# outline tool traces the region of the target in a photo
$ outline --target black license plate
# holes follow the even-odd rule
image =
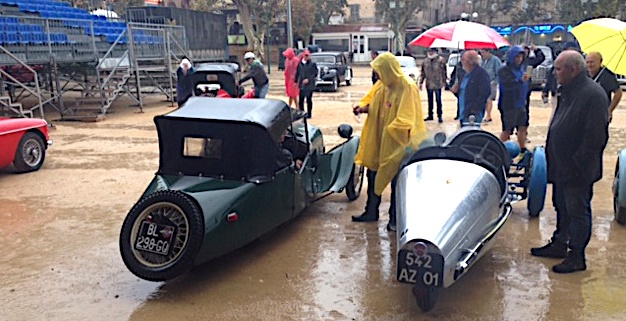
[[[423,257],[419,257],[409,250],[400,250],[398,254],[397,269],[397,279],[399,282],[416,284],[417,283],[428,286],[439,287],[443,287],[443,258],[440,254],[429,253]]]
[[[176,230],[175,226],[164,225],[148,221],[143,221],[141,225],[139,233],[136,242],[134,246],[136,250],[145,251],[166,256],[169,254],[172,242],[175,238]]]

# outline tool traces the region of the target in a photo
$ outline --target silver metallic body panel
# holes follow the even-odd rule
[[[455,280],[455,268],[467,250],[473,248],[490,232],[502,217],[504,206],[501,201],[501,191],[496,177],[488,170],[478,165],[462,161],[445,159],[430,159],[413,163],[402,169],[398,176],[396,197],[397,233],[398,250],[411,248],[411,241],[422,240],[430,242],[438,248],[444,259],[444,286],[449,287]],[[490,247],[491,242],[487,242],[480,250],[470,264],[477,261]]]

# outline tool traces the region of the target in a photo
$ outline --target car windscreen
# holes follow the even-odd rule
[[[553,57],[552,54],[552,50],[548,47],[538,47],[542,52],[546,58],[546,60],[552,61]]]
[[[457,65],[458,63],[458,56],[456,55],[453,56],[451,55],[448,60],[448,66],[453,67]]]
[[[412,58],[397,58],[397,59],[399,62],[401,67],[404,68],[411,68],[416,67],[416,64],[414,59]]]
[[[238,97],[238,88],[235,77],[233,74],[221,71],[200,71],[188,75],[183,78],[183,86],[188,86],[194,89],[195,96],[202,96],[202,91],[199,92],[199,85],[218,85],[220,90],[221,89],[225,90],[231,97]],[[202,86],[202,90],[207,87]]]
[[[316,63],[330,64],[334,64],[335,62],[335,56],[325,55],[327,56],[321,55],[312,55],[310,60]]]

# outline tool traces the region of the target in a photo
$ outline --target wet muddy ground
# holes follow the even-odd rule
[[[123,97],[104,121],[96,123],[61,122],[50,112],[49,118],[55,126],[51,133],[54,144],[48,151],[46,162],[39,172],[16,175],[7,170],[0,172],[0,242],[5,248],[0,254],[0,320],[565,320],[626,320],[626,253],[626,228],[613,221],[611,186],[617,151],[626,146],[626,99],[614,116],[609,144],[604,159],[604,178],[596,185],[593,204],[593,235],[588,250],[588,271],[568,275],[556,275],[550,268],[559,261],[531,257],[528,248],[546,243],[556,222],[549,195],[540,218],[529,218],[523,201],[514,205],[514,212],[498,236],[494,247],[458,283],[443,291],[435,309],[425,315],[416,307],[410,286],[395,281],[395,235],[386,231],[387,214],[378,223],[352,223],[350,217],[363,211],[365,195],[350,204],[344,194],[332,195],[313,204],[303,215],[256,242],[228,256],[198,267],[177,280],[158,283],[138,279],[126,269],[119,254],[118,237],[124,217],[147,185],[158,166],[157,134],[151,118],[172,110],[167,103],[152,99],[141,114]],[[336,134],[336,126],[345,122],[360,130],[362,123],[356,123],[349,107],[368,90],[370,69],[357,67],[354,86],[340,88],[339,93],[316,93],[312,123],[322,128],[327,146],[337,144],[341,140]],[[544,143],[549,113],[535,91],[532,103],[530,137],[532,145]],[[445,124],[428,123],[429,130],[454,131],[455,98],[448,92],[444,92]],[[270,96],[283,99],[282,72],[273,71]],[[495,133],[500,126],[497,121],[483,127]],[[381,213],[387,213],[389,194],[384,195]]]

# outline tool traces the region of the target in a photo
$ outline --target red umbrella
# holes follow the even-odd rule
[[[483,24],[465,21],[460,20],[439,25],[431,28],[419,35],[408,44],[414,46],[442,48],[475,49],[497,49],[501,47],[510,46],[510,43],[493,29]]]

